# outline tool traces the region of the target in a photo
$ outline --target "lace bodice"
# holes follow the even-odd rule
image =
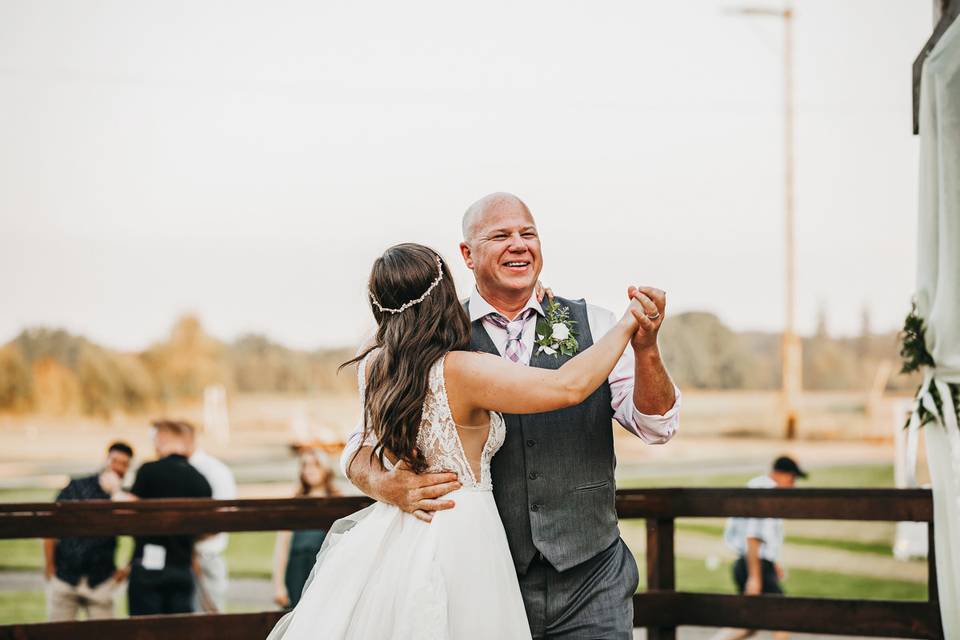
[[[505,436],[505,423],[498,413],[490,412],[490,424],[488,434],[480,452],[479,461],[480,478],[476,478],[470,463],[449,405],[445,384],[444,367],[445,358],[441,357],[430,369],[428,390],[424,403],[421,423],[417,439],[418,447],[425,457],[428,465],[428,472],[453,472],[458,474],[460,481],[464,487],[482,490],[492,490],[490,464],[493,456],[503,444]],[[361,403],[365,395],[365,372],[366,358],[358,368]],[[464,429],[476,429],[471,427],[460,427]]]

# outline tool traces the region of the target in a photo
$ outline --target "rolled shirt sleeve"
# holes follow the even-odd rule
[[[635,359],[633,349],[627,346],[610,375],[608,379],[612,397],[611,404],[615,420],[648,444],[662,444],[668,442],[675,434],[679,427],[679,415],[681,404],[681,393],[678,387],[674,384],[675,403],[666,413],[659,415],[645,414],[636,409],[633,397],[635,385]],[[594,341],[600,340],[616,323],[616,317],[611,311],[588,304],[588,320]]]
[[[767,518],[751,518],[746,521],[745,539],[755,538],[761,541],[759,554],[762,559],[776,563],[783,543],[783,525],[781,519]]]

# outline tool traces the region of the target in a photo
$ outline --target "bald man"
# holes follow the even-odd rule
[[[557,411],[530,415],[505,415],[507,438],[492,462],[493,491],[510,546],[532,634],[536,638],[632,638],[633,620],[632,597],[640,580],[634,557],[620,537],[615,506],[614,456],[612,419],[648,444],[663,444],[672,438],[679,425],[680,393],[665,370],[656,337],[665,317],[666,293],[653,287],[630,287],[626,295],[640,299],[655,331],[637,333],[606,382],[580,405]],[[536,287],[542,267],[541,243],[534,218],[524,202],[510,193],[493,193],[472,204],[463,215],[460,254],[475,276],[476,286],[465,306],[472,324],[471,348],[500,356],[528,366],[556,369],[573,355],[539,347],[537,326],[549,311],[537,298]],[[361,443],[359,430],[352,435],[341,460],[346,475],[363,493],[429,521],[433,512],[454,507],[443,495],[459,487],[455,474],[415,474],[403,469],[385,470]],[[567,310],[580,351],[590,346],[616,324],[615,314],[583,301],[557,297],[552,301]]]

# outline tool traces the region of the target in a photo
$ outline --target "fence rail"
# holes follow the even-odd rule
[[[670,640],[680,625],[723,626],[815,633],[911,638],[941,638],[932,538],[933,514],[931,493],[922,489],[773,489],[625,489],[617,492],[617,509],[620,519],[641,518],[647,521],[647,591],[634,596],[635,626],[647,627],[649,640]],[[675,586],[674,526],[676,517],[724,517],[729,516],[837,520],[910,521],[927,522],[930,542],[928,600],[922,602],[723,595],[677,592]],[[215,501],[211,500],[158,500],[122,503],[100,502],[30,503],[0,505],[0,539],[91,535],[157,535],[320,528],[371,503],[366,497]],[[144,640],[175,637],[248,639],[263,638],[279,617],[277,611],[250,614],[155,616],[103,621],[0,625],[0,640],[54,640],[81,638]]]

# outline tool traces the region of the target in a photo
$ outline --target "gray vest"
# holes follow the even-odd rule
[[[504,415],[507,428],[505,442],[492,461],[493,491],[518,574],[524,574],[538,551],[559,571],[564,571],[589,559],[608,547],[620,536],[615,508],[615,458],[613,444],[611,393],[608,382],[604,383],[580,404],[563,410],[527,415]],[[581,351],[593,344],[585,302],[558,298],[556,302],[569,308]],[[500,355],[479,318],[472,326],[471,349]],[[535,347],[529,366],[556,370],[570,358],[536,353]]]

